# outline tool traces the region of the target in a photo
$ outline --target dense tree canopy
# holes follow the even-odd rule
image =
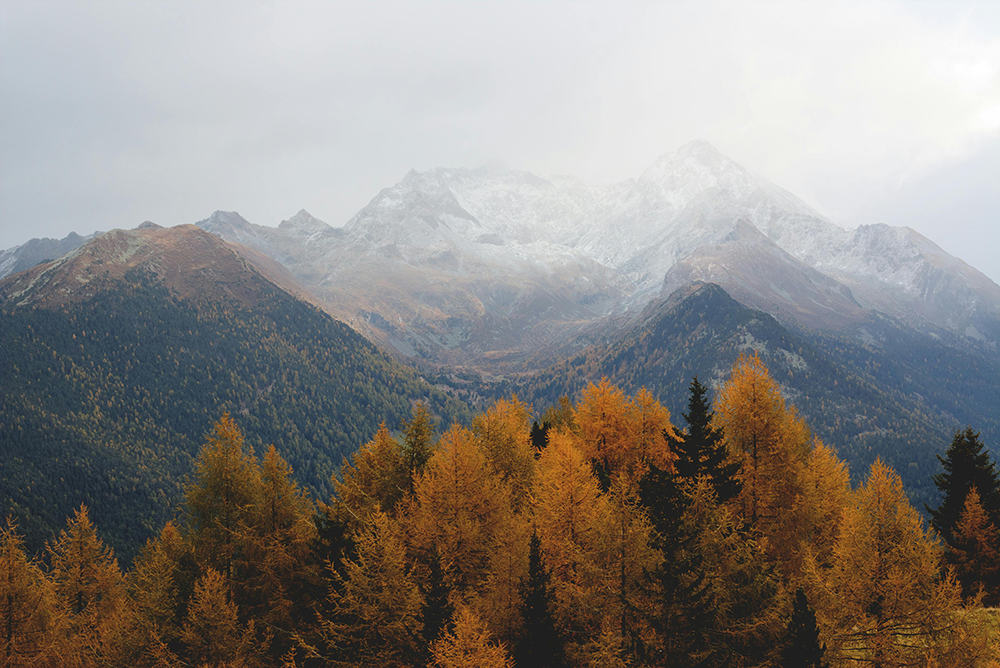
[[[691,383],[686,432],[672,426],[668,412],[645,391],[629,396],[606,382],[591,386],[576,406],[567,401],[543,417],[545,446],[537,449],[531,433],[532,409],[515,398],[498,401],[466,427],[453,423],[439,435],[427,408],[417,403],[397,436],[383,424],[343,466],[332,497],[318,503],[295,481],[295,472],[274,445],[256,457],[235,419],[224,413],[209,434],[196,460],[183,513],[148,540],[127,572],[123,572],[83,506],[49,544],[47,563],[29,557],[13,519],[0,532],[0,657],[10,666],[469,666],[665,666],[678,667],[965,666],[987,668],[1000,652],[1000,630],[981,604],[996,594],[998,531],[975,485],[969,483],[947,553],[910,504],[894,471],[878,460],[859,489],[850,489],[847,467],[833,450],[811,435],[757,357],[740,359],[711,408],[698,381]],[[960,490],[964,469],[951,467],[948,482]]]

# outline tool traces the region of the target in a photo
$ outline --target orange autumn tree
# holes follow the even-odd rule
[[[342,462],[340,480],[333,478],[336,497],[333,507],[343,509],[343,514],[359,522],[364,521],[370,514],[379,510],[392,514],[397,504],[409,490],[410,484],[402,446],[390,433],[383,421],[373,439],[363,445],[352,455],[350,462],[346,456]]]
[[[57,595],[67,610],[70,636],[68,646],[69,656],[84,665],[121,663],[128,660],[122,653],[125,649],[120,641],[133,617],[126,598],[123,575],[111,549],[98,538],[86,507],[81,504],[55,542],[47,544],[51,562],[51,571]],[[73,665],[67,659],[65,665]]]
[[[802,477],[802,490],[803,498],[799,519],[802,523],[801,541],[791,554],[792,572],[798,573],[802,569],[804,555],[808,552],[822,565],[829,566],[833,559],[833,549],[843,516],[849,501],[851,490],[847,464],[839,458],[833,448],[816,439],[810,452]]]
[[[181,596],[179,580],[182,575],[178,563],[185,549],[181,533],[173,522],[168,522],[157,537],[149,539],[136,559],[127,579],[127,589],[134,606],[136,618],[136,629],[143,647],[143,652],[155,665],[158,659],[166,661],[174,655],[168,647],[180,638],[181,624],[178,613]]]
[[[420,628],[419,616],[421,599],[406,556],[406,547],[399,525],[384,513],[378,510],[369,516],[359,534],[356,555],[345,562],[343,575],[331,568],[332,584],[329,595],[332,613],[320,619],[319,643],[304,646],[307,656],[324,660],[324,665],[347,666],[400,666],[408,664],[407,657],[413,655]]]
[[[213,568],[207,568],[204,575],[195,583],[194,590],[180,636],[187,649],[186,655],[197,665],[212,668],[254,668],[265,665],[263,658],[266,654],[270,638],[259,638],[252,620],[246,625],[240,624],[237,606],[233,603],[226,576]]]
[[[614,476],[623,475],[634,485],[645,471],[648,464],[652,463],[663,469],[671,469],[676,456],[670,450],[666,436],[677,437],[668,412],[644,387],[633,398],[629,398],[605,377],[596,385],[591,383],[584,390],[573,414],[579,439],[578,446],[584,456],[591,461],[604,479],[601,484],[606,488]]]
[[[505,645],[494,643],[489,631],[470,609],[463,606],[457,611],[454,630],[443,635],[432,647],[433,666],[439,668],[465,668],[473,666],[480,668],[515,668],[507,652]]]
[[[792,408],[787,407],[779,386],[758,356],[741,354],[732,367],[731,376],[716,396],[715,413],[716,425],[721,428],[729,451],[741,464],[738,477],[743,487],[734,502],[747,524],[767,537],[772,556],[785,565],[786,575],[791,571],[794,554],[808,530],[801,517],[804,488],[804,471],[809,458],[811,437],[808,427]]]
[[[863,486],[854,493],[845,512],[829,569],[818,568],[813,562],[807,565],[811,601],[815,602],[832,655],[851,659],[855,665],[887,667],[925,665],[933,659],[939,665],[975,665],[975,660],[985,649],[985,637],[971,626],[975,621],[961,606],[961,589],[952,574],[941,572],[941,545],[924,527],[921,518],[906,498],[899,476],[878,458]]]
[[[306,608],[311,597],[308,592],[314,589],[320,578],[318,564],[311,563],[311,547],[317,533],[314,521],[315,507],[308,495],[292,478],[292,469],[271,445],[260,463],[259,487],[252,505],[249,523],[241,528],[239,538],[240,555],[237,561],[239,565],[238,599],[250,614],[266,625],[290,633],[296,620],[296,608]]]
[[[607,547],[603,544],[602,528],[612,525],[607,498],[602,494],[589,462],[574,444],[575,436],[561,429],[549,435],[549,444],[542,452],[538,464],[539,470],[533,494],[534,519],[547,566],[551,569],[556,605],[555,613],[561,625],[575,631],[593,631],[600,628],[601,608],[597,589],[606,575],[602,568],[601,552]]]
[[[423,564],[429,564],[436,551],[440,553],[448,586],[462,594],[475,594],[487,576],[490,559],[496,545],[503,540],[512,513],[510,487],[494,473],[471,431],[454,424],[441,438],[439,444],[416,483],[412,502],[400,516],[412,550]]]
[[[967,495],[959,521],[953,531],[953,545],[948,548],[951,552],[949,561],[955,565],[957,575],[962,584],[964,595],[970,598],[981,592],[984,604],[995,607],[1000,599],[1000,530],[991,522],[982,505],[978,491],[974,485]]]
[[[243,434],[227,412],[214,426],[196,461],[195,483],[188,487],[186,495],[189,535],[196,559],[200,564],[220,570],[230,580],[233,575],[234,558],[239,550],[239,536],[242,528],[252,523],[253,506],[260,490],[260,467],[251,449],[246,447]]]
[[[520,508],[525,502],[530,491],[535,471],[535,459],[530,437],[531,426],[529,406],[519,401],[516,395],[509,399],[499,399],[487,411],[476,416],[472,424],[472,430],[479,446],[497,475],[510,485],[515,505]]]
[[[8,516],[5,527],[0,527],[0,664],[14,668],[25,666],[61,666],[60,647],[65,619],[56,598],[54,584],[36,561],[27,557],[22,539],[13,520]]]

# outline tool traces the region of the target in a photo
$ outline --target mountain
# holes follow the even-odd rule
[[[409,416],[414,402],[423,399],[446,422],[468,418],[468,408],[427,384],[411,369],[398,364],[350,328],[275,284],[294,280],[282,268],[273,276],[217,237],[190,225],[167,229],[114,230],[98,236],[61,258],[0,280],[0,443],[0,493],[36,550],[80,503],[85,503],[120,555],[126,559],[176,511],[194,458],[213,422],[229,411],[259,454],[272,442],[293,467],[298,480],[323,499],[331,493],[330,478],[346,455],[372,436],[383,419],[394,429]]]
[[[1000,362],[988,356],[956,348],[931,335],[920,333],[886,316],[871,315],[855,325],[856,331],[835,336],[792,332],[767,313],[745,307],[716,285],[703,283],[684,287],[668,297],[652,301],[634,326],[619,333],[613,341],[589,347],[573,357],[537,373],[510,382],[503,387],[538,406],[553,405],[562,394],[575,399],[588,383],[607,377],[631,394],[644,386],[669,409],[676,423],[686,409],[688,383],[696,375],[709,387],[717,388],[727,378],[733,363],[741,352],[755,352],[764,360],[785,395],[805,417],[817,436],[835,447],[849,463],[853,474],[862,477],[878,454],[899,472],[915,502],[935,502],[937,492],[930,477],[939,470],[935,455],[944,453],[954,429],[976,423],[987,443],[1000,441],[1000,420],[994,410],[1000,392]],[[861,337],[869,341],[867,346],[853,342]]]
[[[82,237],[73,231],[64,238],[60,240],[48,238],[35,238],[21,245],[5,250],[0,251],[0,279],[8,275],[29,269],[40,263],[54,260],[77,248],[98,233]]]
[[[793,329],[845,332],[873,312],[882,312],[925,332],[944,330],[995,349],[1000,340],[1000,286],[912,230],[875,224],[849,231],[828,220],[792,194],[731,161],[706,142],[696,140],[659,158],[637,178],[608,186],[591,186],[571,177],[545,178],[497,164],[478,168],[413,171],[378,195],[342,228],[331,228],[303,212],[275,228],[253,225],[232,213],[217,212],[197,225],[228,240],[246,244],[278,260],[333,313],[404,356],[447,365],[464,365],[493,374],[523,369],[539,351],[565,350],[567,343],[606,335],[611,319],[635,317],[650,302],[696,280],[714,282],[748,306],[765,310]]]
[[[1000,341],[1000,287],[980,272],[944,251],[930,240],[909,228],[877,224],[860,226],[827,256],[814,264],[817,268],[850,288],[860,302],[867,308],[893,315],[919,327],[928,323],[975,340],[995,344]]]

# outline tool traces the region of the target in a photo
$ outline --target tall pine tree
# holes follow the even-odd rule
[[[556,627],[554,615],[555,599],[551,584],[551,575],[545,567],[540,538],[535,531],[531,538],[529,552],[529,573],[527,582],[523,583],[521,609],[523,621],[523,629],[518,646],[517,665],[527,668],[556,668],[564,664],[563,645],[561,637]]]
[[[795,595],[792,614],[789,623],[785,646],[782,652],[780,664],[781,668],[827,668],[828,664],[822,660],[827,647],[819,643],[819,631],[816,620],[815,612],[808,604],[807,598],[803,588],[799,587]]]
[[[661,596],[659,603],[651,612],[649,621],[660,637],[662,658],[674,666],[700,666],[707,653],[707,633],[715,621],[715,607],[702,557],[697,547],[700,526],[691,520],[689,512],[692,502],[688,485],[684,484],[680,475],[660,469],[653,465],[640,482],[640,498],[648,513],[654,528],[653,546],[663,554],[663,562],[648,575],[650,583]]]
[[[679,455],[675,465],[680,477],[692,481],[702,475],[708,476],[711,481],[719,503],[725,503],[739,494],[741,486],[737,477],[740,467],[739,462],[728,462],[728,453],[721,430],[713,426],[714,413],[706,399],[707,390],[695,376],[689,387],[690,394],[687,412],[682,414],[688,425],[688,430],[675,438],[668,435],[669,446]]]
[[[943,467],[943,472],[934,476],[934,482],[942,496],[941,504],[935,509],[927,508],[931,515],[931,524],[950,546],[954,544],[954,530],[960,520],[966,499],[972,487],[976,488],[987,516],[994,525],[1000,526],[1000,478],[995,464],[981,442],[979,433],[968,427],[963,431],[957,431],[944,457],[937,456]]]

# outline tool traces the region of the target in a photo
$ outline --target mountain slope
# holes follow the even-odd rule
[[[1000,364],[990,358],[960,351],[881,316],[859,323],[855,334],[833,338],[819,334],[807,336],[790,331],[769,315],[744,307],[714,284],[703,284],[679,290],[668,298],[650,304],[636,325],[605,345],[595,345],[564,362],[508,386],[540,408],[554,403],[561,394],[576,395],[590,382],[598,382],[603,375],[631,393],[644,386],[670,410],[676,422],[686,406],[688,384],[694,375],[715,389],[727,376],[739,352],[758,352],[780,384],[787,399],[794,403],[820,438],[838,448],[856,476],[863,474],[877,455],[897,468],[914,500],[930,501],[936,493],[930,478],[938,470],[935,455],[944,451],[953,430],[972,420],[990,442],[1000,437],[1000,422],[991,412],[990,405],[1000,393]],[[930,386],[933,377],[948,378],[931,394],[918,394],[913,390]],[[863,330],[873,345],[862,346],[852,342]]]
[[[0,281],[0,439],[4,444],[0,462],[0,491],[36,549],[79,503],[85,503],[120,554],[129,559],[149,534],[171,516],[180,500],[186,475],[210,425],[226,411],[233,415],[259,453],[272,442],[292,465],[299,480],[323,498],[330,493],[330,478],[343,458],[372,436],[383,418],[393,428],[409,416],[413,401],[424,399],[446,421],[468,417],[467,408],[439,392],[348,327],[273,285],[250,263],[216,237],[190,226],[163,230],[113,231],[96,238],[60,260]]]

